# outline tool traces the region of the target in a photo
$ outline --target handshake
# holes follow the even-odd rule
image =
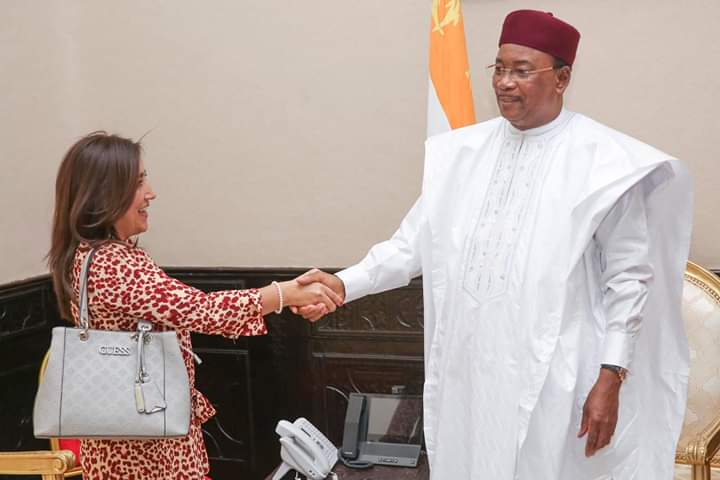
[[[285,305],[289,306],[292,312],[301,316],[307,320],[315,322],[327,314],[335,311],[337,307],[343,305],[345,297],[345,288],[341,279],[336,276],[317,269],[313,269],[290,281],[284,282],[278,285],[282,289]]]

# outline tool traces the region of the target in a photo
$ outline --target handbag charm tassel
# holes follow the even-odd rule
[[[166,403],[159,388],[146,371],[144,365],[144,344],[150,341],[150,332],[152,329],[152,323],[142,320],[138,322],[137,335],[137,370],[135,382],[135,396],[136,408],[139,413],[151,414],[163,411],[167,408]]]

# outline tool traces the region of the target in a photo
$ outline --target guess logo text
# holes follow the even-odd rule
[[[99,354],[104,355],[128,356],[131,354],[130,347],[126,346],[118,346],[104,345],[99,347]]]

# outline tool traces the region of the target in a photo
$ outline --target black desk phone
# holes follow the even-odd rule
[[[405,467],[416,467],[422,444],[422,397],[418,395],[390,395],[350,393],[346,414],[342,446],[339,452],[340,460],[347,466],[353,468],[364,468],[377,464]]]

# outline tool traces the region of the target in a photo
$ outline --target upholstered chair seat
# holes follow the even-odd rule
[[[684,321],[689,343],[690,355],[690,371],[688,403],[682,431],[676,454],[676,480],[720,480],[720,469],[710,467],[720,467],[720,457],[716,456],[720,440],[720,279],[712,273],[689,261],[685,275],[682,305]]]

